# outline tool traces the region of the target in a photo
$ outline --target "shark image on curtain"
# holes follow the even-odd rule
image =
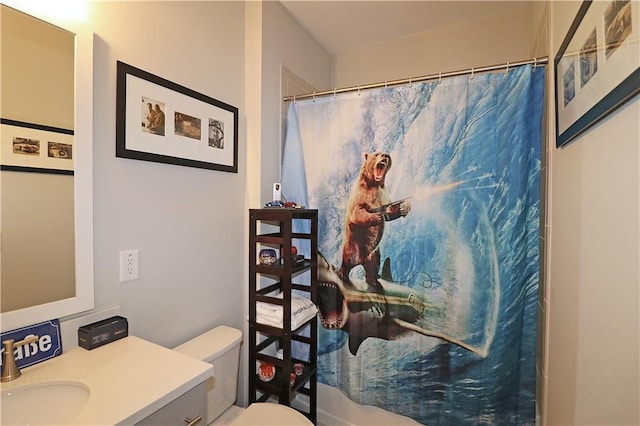
[[[430,425],[535,425],[535,388],[536,322],[539,270],[540,183],[544,81],[545,67],[527,65],[500,72],[465,76],[293,102],[289,105],[282,171],[282,192],[285,199],[319,210],[318,305],[319,313],[318,381],[337,388],[357,403],[376,406]]]

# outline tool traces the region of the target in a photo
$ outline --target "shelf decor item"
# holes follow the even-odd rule
[[[126,158],[237,173],[238,169],[238,109],[230,105],[122,62],[117,61],[116,133],[116,157]]]
[[[259,253],[259,260],[260,264],[269,266],[275,264],[277,260],[276,253],[277,252],[273,249],[261,249]]]
[[[555,80],[556,146],[561,147],[571,141],[636,95],[640,92],[640,2],[627,0],[594,2],[589,0],[583,2],[554,60]]]
[[[270,382],[275,376],[276,370],[274,365],[270,363],[266,362],[261,362],[260,365],[258,373],[259,378],[264,382]]]
[[[301,264],[304,260],[304,255],[298,254],[298,251],[296,246],[292,245],[290,250],[291,254],[290,256],[291,260],[295,264]],[[280,264],[284,264],[285,251],[283,246],[280,251],[281,256],[280,259]]]

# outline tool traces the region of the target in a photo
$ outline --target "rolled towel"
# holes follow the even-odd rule
[[[317,315],[318,310],[315,304],[308,298],[296,294],[292,294],[291,301],[291,328],[296,329],[310,319]],[[283,328],[283,306],[263,302],[256,302],[257,322],[263,324],[279,328]],[[282,293],[280,293],[275,298],[282,298]]]

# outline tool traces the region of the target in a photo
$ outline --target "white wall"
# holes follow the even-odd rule
[[[160,2],[90,2],[90,22],[95,33],[94,60],[94,214],[95,304],[97,310],[120,305],[122,315],[129,319],[130,333],[170,348],[221,323],[242,329],[245,240],[243,233],[244,209],[245,165],[246,154],[244,104],[244,6],[242,2]],[[116,59],[240,108],[239,153],[239,173],[235,174],[119,158],[115,158]],[[119,283],[119,250],[140,249],[140,280]]]
[[[639,206],[640,184],[640,129],[638,121],[640,114],[640,101],[637,97],[566,147],[550,150],[550,235],[548,265],[549,295],[544,302],[549,312],[549,326],[546,409],[546,425],[640,425],[640,332],[640,273],[639,269],[640,249]],[[557,51],[576,14],[581,2],[552,2],[552,52]]]
[[[267,200],[271,185],[280,176],[280,64],[287,63],[293,68],[309,73],[318,85],[327,87],[330,80],[330,57],[284,10],[278,2],[197,2],[175,1],[113,2],[90,2],[89,23],[95,33],[94,62],[94,192],[95,312],[119,313],[129,319],[130,333],[170,348],[217,325],[224,324],[245,330],[247,273],[246,246],[247,208],[259,207]],[[235,174],[125,159],[115,158],[116,64],[117,59],[237,107],[240,112],[239,147],[239,173]],[[119,283],[118,251],[140,248],[140,280]],[[238,404],[246,403],[246,348],[243,347]],[[68,323],[81,324],[81,318]]]
[[[452,71],[530,59],[530,20],[531,6],[524,3],[502,12],[447,26],[440,27],[430,31],[403,38],[380,43],[344,53],[335,55],[333,82],[334,87],[347,87]]]
[[[298,23],[293,20],[279,2],[248,2],[246,6],[246,50],[247,160],[247,181],[245,194],[246,208],[259,208],[272,199],[272,182],[280,182],[280,154],[282,145],[281,124],[281,71],[282,65],[295,69],[309,77],[314,83],[321,87],[329,87],[331,59],[329,55]],[[248,294],[248,273],[243,272],[243,318],[247,316]],[[248,240],[248,214],[242,214],[244,222],[243,242]],[[243,403],[247,393],[244,376],[240,393]],[[247,363],[246,347],[242,356],[242,371]],[[248,271],[248,262],[244,262],[243,271]],[[245,323],[244,332],[249,332]]]
[[[283,65],[298,75],[303,75],[310,84],[317,88],[329,89],[331,79],[331,55],[294,20],[278,1],[263,2],[263,37],[262,41],[263,53],[262,86],[263,90],[262,115],[262,164],[263,168],[262,179],[262,202],[270,201],[272,197],[272,182],[280,182],[281,146],[281,101],[282,97],[281,80],[281,66]]]
[[[279,177],[279,164],[272,152],[279,152],[279,67],[281,63],[322,90],[330,87],[330,57],[274,3],[212,2],[92,2],[90,20],[96,34],[94,66],[94,230],[96,309],[121,305],[121,314],[129,318],[131,333],[169,347],[222,323],[243,329],[246,309],[246,209],[266,201],[273,180]],[[547,420],[551,424],[638,424],[638,324],[639,192],[638,103],[637,99],[563,150],[552,150],[550,272],[550,312]],[[240,108],[239,173],[235,174],[115,158],[115,63],[118,59]],[[336,58],[332,86],[347,86],[530,58],[530,17],[514,11],[513,15],[441,30],[408,41],[406,50],[387,45],[352,56]],[[555,52],[580,3],[553,2],[553,44]],[[118,283],[118,251],[139,248],[141,280]],[[252,148],[267,154],[257,156],[259,175],[248,170],[247,155]],[[246,69],[259,54],[260,83]],[[247,25],[259,23],[262,33],[255,35]],[[260,54],[253,50],[263,40],[265,45]],[[262,91],[260,95],[247,93],[245,87]],[[252,44],[245,45],[245,36],[253,36]],[[245,6],[252,15],[245,24]],[[261,117],[248,116],[250,110]]]

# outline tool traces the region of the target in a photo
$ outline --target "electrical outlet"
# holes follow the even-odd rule
[[[139,249],[134,249],[136,250],[120,251],[120,282],[122,282],[139,279]]]

